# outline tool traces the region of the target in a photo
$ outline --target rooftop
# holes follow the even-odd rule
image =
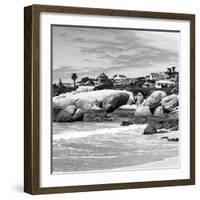
[[[124,75],[119,75],[121,74],[117,75],[117,74],[112,77],[115,79],[125,79],[128,78]]]
[[[104,73],[103,72],[96,78],[108,78],[108,76]]]

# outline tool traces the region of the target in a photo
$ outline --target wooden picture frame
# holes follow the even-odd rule
[[[195,184],[195,16],[191,14],[165,13],[157,12],[122,10],[103,9],[55,6],[43,5],[34,5],[25,7],[24,12],[24,191],[31,194],[63,193],[70,192],[79,192],[104,190],[123,189],[157,187],[167,186],[188,185]],[[189,178],[185,179],[152,181],[115,183],[103,184],[81,185],[71,186],[40,187],[40,157],[41,159],[40,150],[41,146],[40,135],[40,111],[41,107],[40,100],[40,58],[41,60],[40,51],[40,13],[74,14],[96,16],[106,16],[119,17],[136,18],[149,19],[147,18],[158,20],[160,19],[185,21],[189,22],[190,26],[189,34],[190,36],[190,47],[189,45],[190,56],[190,113],[188,113],[190,121],[190,133],[188,133],[190,138],[190,153],[189,151],[190,159],[190,171]]]

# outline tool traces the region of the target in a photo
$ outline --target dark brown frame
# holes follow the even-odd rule
[[[120,189],[141,188],[166,186],[189,185],[195,184],[195,15],[189,14],[165,13],[158,12],[136,11],[101,9],[91,8],[69,7],[43,5],[33,5],[24,8],[24,82],[25,80],[24,88],[24,191],[31,194],[39,194],[56,193],[73,192],[94,191]],[[147,18],[181,20],[186,20],[190,22],[190,177],[189,179],[162,181],[136,182],[130,183],[123,183],[77,186],[55,187],[41,188],[39,183],[40,177],[40,170],[39,166],[40,156],[39,142],[40,112],[40,106],[39,99],[40,83],[39,79],[40,69],[39,60],[40,62],[39,43],[40,45],[39,28],[40,23],[39,21],[41,12],[64,13],[70,13],[114,16],[137,17]]]

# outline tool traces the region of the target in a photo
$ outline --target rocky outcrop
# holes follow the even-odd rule
[[[127,121],[123,121],[120,126],[128,126],[134,124],[131,122]]]
[[[179,129],[179,119],[177,114],[168,114],[162,117],[154,117],[156,116],[150,117],[148,119],[148,125],[144,131],[144,134],[152,134],[159,133],[158,129],[159,130],[164,129],[172,130],[174,131]]]
[[[168,136],[164,136],[159,139],[170,141],[168,142],[178,142],[179,140],[179,138],[175,137],[177,138],[169,138]]]
[[[55,116],[55,121],[59,122],[72,121],[72,118],[76,110],[76,107],[73,105],[71,105],[69,106],[64,109],[60,110],[56,117]]]
[[[176,94],[172,94],[172,95],[167,96],[162,99],[161,103],[165,110],[170,111],[171,111],[176,107],[179,105],[179,100],[177,95]]]
[[[164,112],[164,110],[163,106],[158,106],[154,111],[154,116],[163,116]]]
[[[179,101],[178,95],[173,94],[168,96],[166,96],[166,93],[162,91],[155,91],[145,100],[144,101],[141,106],[139,106],[136,110],[135,116],[150,116],[152,115],[160,117],[167,113],[178,112],[177,107],[178,109]]]
[[[178,114],[178,96],[173,94],[173,95],[166,96],[166,93],[162,91],[156,91],[151,94],[141,105],[132,104],[130,103],[133,102],[133,97],[132,93],[126,91],[120,90],[97,90],[99,91],[81,92],[73,92],[60,95],[53,98],[52,110],[53,116],[53,121],[58,122],[86,121],[90,122],[95,121],[111,121],[111,120],[120,122],[124,121],[121,126],[126,126],[132,124],[142,124],[149,123],[149,125],[145,131],[145,134],[156,133],[159,125],[163,128],[166,128],[172,130],[178,130],[178,123],[167,121],[162,121],[165,117],[168,121],[171,114]],[[161,121],[157,123],[156,119]],[[131,104],[132,105],[128,105],[127,103]],[[150,119],[154,119],[153,121]]]
[[[79,108],[78,108],[72,117],[72,121],[81,121],[84,115],[84,113],[83,109]]]
[[[102,104],[102,108],[108,112],[112,112],[117,108],[121,106],[126,104],[127,103],[129,99],[129,95],[125,93],[115,93],[115,94],[108,96],[103,100]]]
[[[151,116],[152,114],[149,108],[149,106],[146,106],[142,105],[138,107],[135,112],[135,116]]]
[[[99,110],[97,111],[103,110],[103,112],[107,113],[112,112],[119,107],[126,104],[132,98],[130,92],[123,91],[119,90],[101,90],[97,91],[94,91],[78,93],[76,92],[69,93],[54,97],[53,99],[53,103],[52,107],[53,111],[53,120],[57,122],[68,122],[81,120],[85,119],[89,121],[93,119],[89,119],[88,115],[95,116],[96,118],[97,112],[93,112],[92,110]],[[102,117],[97,116],[98,120],[103,120],[103,117]]]
[[[161,100],[165,97],[167,96],[165,92],[163,91],[154,91],[143,103],[142,105],[147,106],[151,109],[158,107],[160,104],[161,106]]]
[[[144,134],[153,134],[157,133],[157,131],[154,125],[153,124],[149,124],[144,130]]]

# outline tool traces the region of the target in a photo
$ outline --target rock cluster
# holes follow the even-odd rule
[[[163,91],[155,91],[145,100],[143,102],[140,106],[136,109],[135,116],[152,116],[150,115],[158,116],[162,116],[166,113],[169,113],[173,111],[179,104],[179,100],[177,95],[175,94],[174,94],[167,96],[165,92]]]
[[[106,115],[107,113],[112,112],[119,107],[123,105],[127,104],[127,102],[130,102],[132,97],[129,92],[125,91],[109,90],[100,90],[98,91],[92,91],[80,93],[80,92],[76,93],[76,92],[69,93],[55,97],[53,99],[53,103],[52,107],[53,111],[53,121],[58,122],[67,122],[84,120],[85,121],[91,121],[92,119],[95,121],[107,120]]]
[[[134,117],[128,121],[124,121],[121,125],[123,126],[133,124],[141,124],[148,123],[148,124],[144,131],[144,134],[151,134],[160,133],[159,129],[163,129],[178,130],[179,119],[177,109],[179,104],[179,100],[177,95],[174,94],[167,96],[165,92],[161,91],[154,91],[148,98],[142,102],[142,104],[137,107]]]
[[[98,122],[115,120],[128,119],[128,121],[122,122],[121,126],[127,126],[133,124],[144,124],[149,123],[144,131],[144,134],[149,134],[160,133],[159,129],[163,129],[178,130],[179,119],[178,116],[178,110],[179,100],[177,95],[173,94],[167,96],[165,92],[161,91],[156,91],[151,94],[146,100],[143,100],[143,96],[139,95],[137,99],[138,104],[133,105],[134,99],[132,93],[126,91],[118,90],[99,90],[95,91],[81,92],[76,92],[76,91],[57,96],[53,98],[52,108],[53,120],[55,122],[68,122],[77,121],[94,122],[92,121]]]
[[[160,139],[169,141],[170,142],[178,142],[179,140],[179,138],[178,137],[174,138],[170,138],[166,136],[161,137]]]
[[[171,130],[175,131],[179,129],[179,122],[178,115],[176,114],[167,114],[166,116],[160,117],[151,117],[149,118],[147,127],[144,130],[144,134],[150,134],[161,133],[161,132],[157,130],[161,130],[164,129]]]

